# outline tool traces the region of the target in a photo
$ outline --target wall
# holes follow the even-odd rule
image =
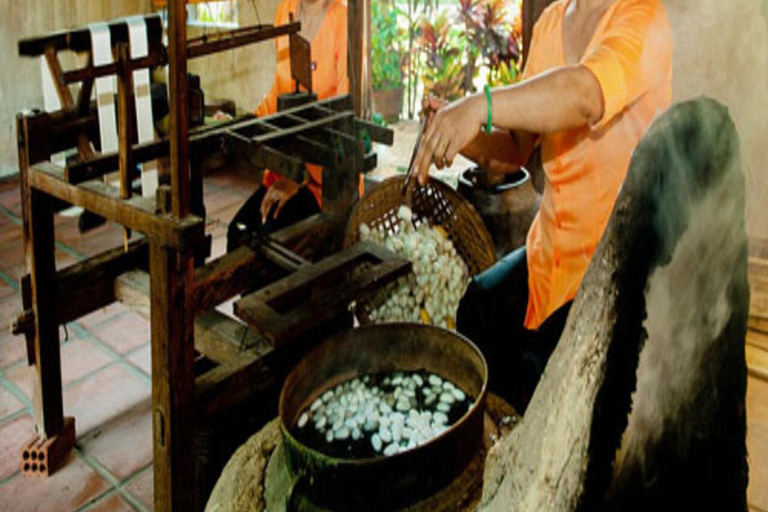
[[[21,2],[17,0],[0,0],[0,55],[0,130],[0,178],[17,173],[17,154],[15,140],[15,116],[18,111],[27,108],[42,108],[42,100],[40,66],[38,59],[18,57],[17,40],[71,27],[81,26],[90,22],[146,12],[150,5],[150,0],[123,0],[119,1],[99,0],[29,0]]]
[[[750,237],[768,238],[768,0],[664,0],[674,35],[674,70],[673,85],[675,101],[682,101],[705,94],[726,104],[740,134],[742,159],[747,177],[747,230]]]
[[[202,86],[207,98],[225,98],[234,100],[239,111],[253,111],[272,84],[275,66],[275,53],[274,40],[259,43],[235,50],[193,60],[189,64],[190,71],[201,76]],[[239,1],[239,15],[240,27],[258,24],[273,23],[276,10],[279,0],[256,0],[259,15],[258,18],[252,2]],[[189,32],[190,37],[202,34],[202,29],[190,27]],[[216,33],[214,29],[207,29],[208,34]]]
[[[90,22],[149,12],[151,0],[31,0],[23,2],[16,0],[0,0],[0,42],[0,78],[0,179],[17,173],[17,157],[15,139],[15,116],[18,111],[29,108],[43,108],[39,59],[21,58],[17,55],[17,40],[67,28],[82,26]],[[242,49],[190,61],[190,70],[201,75],[204,89],[208,97],[222,97],[234,99],[239,109],[252,111],[271,85],[274,72],[274,42],[264,42]],[[272,23],[278,0],[257,0],[261,23]],[[251,2],[240,1],[241,25],[258,23],[258,18]],[[202,29],[190,28],[190,37],[202,33]],[[216,29],[207,29],[212,34]]]

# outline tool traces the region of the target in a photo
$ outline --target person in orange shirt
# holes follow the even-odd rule
[[[633,151],[656,116],[671,104],[672,36],[661,0],[557,0],[544,11],[534,28],[527,64],[520,83],[475,94],[448,105],[430,97],[424,106],[436,111],[425,134],[415,163],[420,182],[426,183],[431,162],[442,168],[460,152],[489,171],[510,172],[526,162],[537,143],[541,148],[545,182],[540,209],[532,224],[525,246],[504,257],[494,267],[472,279],[457,314],[457,329],[476,342],[485,353],[491,367],[491,384],[521,412],[525,409],[549,357],[561,335],[572,302],[609,219]]]
[[[347,69],[347,8],[345,0],[283,0],[278,6],[275,18],[275,26],[287,24],[291,18],[302,23],[300,35],[309,41],[311,49],[312,87],[319,100],[349,93],[349,83]],[[243,232],[256,230],[275,231],[320,211],[321,202],[322,168],[316,165],[306,164],[306,181],[299,183],[273,172],[265,171],[263,184],[244,204],[234,217],[228,229],[227,244],[228,252],[238,246]],[[278,96],[296,91],[296,83],[292,78],[290,69],[289,38],[285,36],[276,40],[277,65],[273,85],[254,112],[260,117],[276,113]]]

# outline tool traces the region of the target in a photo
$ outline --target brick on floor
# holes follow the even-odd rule
[[[153,466],[149,466],[151,467],[125,487],[126,490],[150,511],[154,510],[154,494],[153,490],[154,486],[154,477]]]
[[[118,480],[122,481],[151,464],[153,457],[151,403],[149,396],[145,401],[132,408],[119,417],[107,424],[99,426],[89,434],[77,441],[84,453],[95,458],[109,470]]]
[[[79,379],[113,362],[112,358],[102,350],[85,339],[76,339],[65,343],[61,347],[61,367],[62,385],[66,386]],[[7,371],[5,376],[31,400],[33,396],[35,371],[33,366],[22,365]]]
[[[149,322],[133,312],[129,312],[109,320],[90,330],[92,334],[121,354],[126,354],[148,343],[150,339],[150,326]]]
[[[20,451],[23,444],[33,436],[35,423],[30,416],[25,414],[9,422],[0,425],[0,480],[3,480],[11,476],[19,470],[20,456]]]
[[[0,418],[5,418],[5,417],[18,412],[24,408],[23,403],[18,400],[13,394],[4,387],[0,386]]]
[[[151,396],[150,386],[141,381],[138,377],[119,364],[113,364],[84,379],[65,389],[64,394],[64,407],[65,415],[76,417],[76,430],[79,438],[94,429],[118,418]]]
[[[18,474],[4,484],[0,490],[0,510],[7,512],[73,512],[88,503],[94,500],[109,489],[109,484],[72,452],[62,466],[49,478],[26,477]]]
[[[122,498],[119,494],[115,492],[101,499],[93,506],[87,509],[88,512],[134,512],[135,509]]]
[[[145,372],[147,375],[151,375],[152,364],[151,363],[151,342],[146,344],[128,355],[127,359],[138,368]]]

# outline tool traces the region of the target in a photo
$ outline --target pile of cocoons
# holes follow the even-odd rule
[[[363,222],[359,228],[361,241],[368,241],[382,245],[399,256],[409,260],[412,264],[412,273],[379,291],[367,304],[368,318],[371,323],[404,322],[420,323],[454,329],[457,309],[469,281],[469,270],[442,226],[430,226],[425,222],[415,225],[411,209],[403,205],[398,209],[398,223],[388,231],[373,229]]]

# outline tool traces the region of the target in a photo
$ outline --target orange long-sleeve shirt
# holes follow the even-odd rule
[[[347,66],[347,6],[345,0],[334,0],[327,12],[321,26],[310,43],[311,47],[312,77],[312,88],[320,100],[349,93],[349,85]],[[271,89],[262,100],[256,111],[256,115],[260,117],[275,113],[277,109],[277,97],[282,94],[290,93],[296,91],[296,82],[291,78],[290,63],[289,38],[285,36],[276,39],[276,65],[275,78]],[[321,205],[322,166],[307,164],[307,186]],[[291,13],[296,20],[299,0],[283,0],[278,6],[274,22],[276,26],[289,23]],[[267,170],[264,176],[264,185],[271,186],[280,176]]]
[[[546,178],[540,209],[530,229],[526,242],[529,277],[529,296],[525,327],[534,330],[551,314],[575,296],[609,219],[620,188],[626,175],[632,153],[657,114],[671,104],[672,38],[664,8],[659,0],[617,0],[604,14],[580,62],[594,74],[602,89],[604,104],[604,115],[596,125],[544,134],[540,138],[543,165]],[[524,79],[565,65],[562,23],[569,0],[558,0],[547,8],[535,26],[528,61],[523,74]]]

